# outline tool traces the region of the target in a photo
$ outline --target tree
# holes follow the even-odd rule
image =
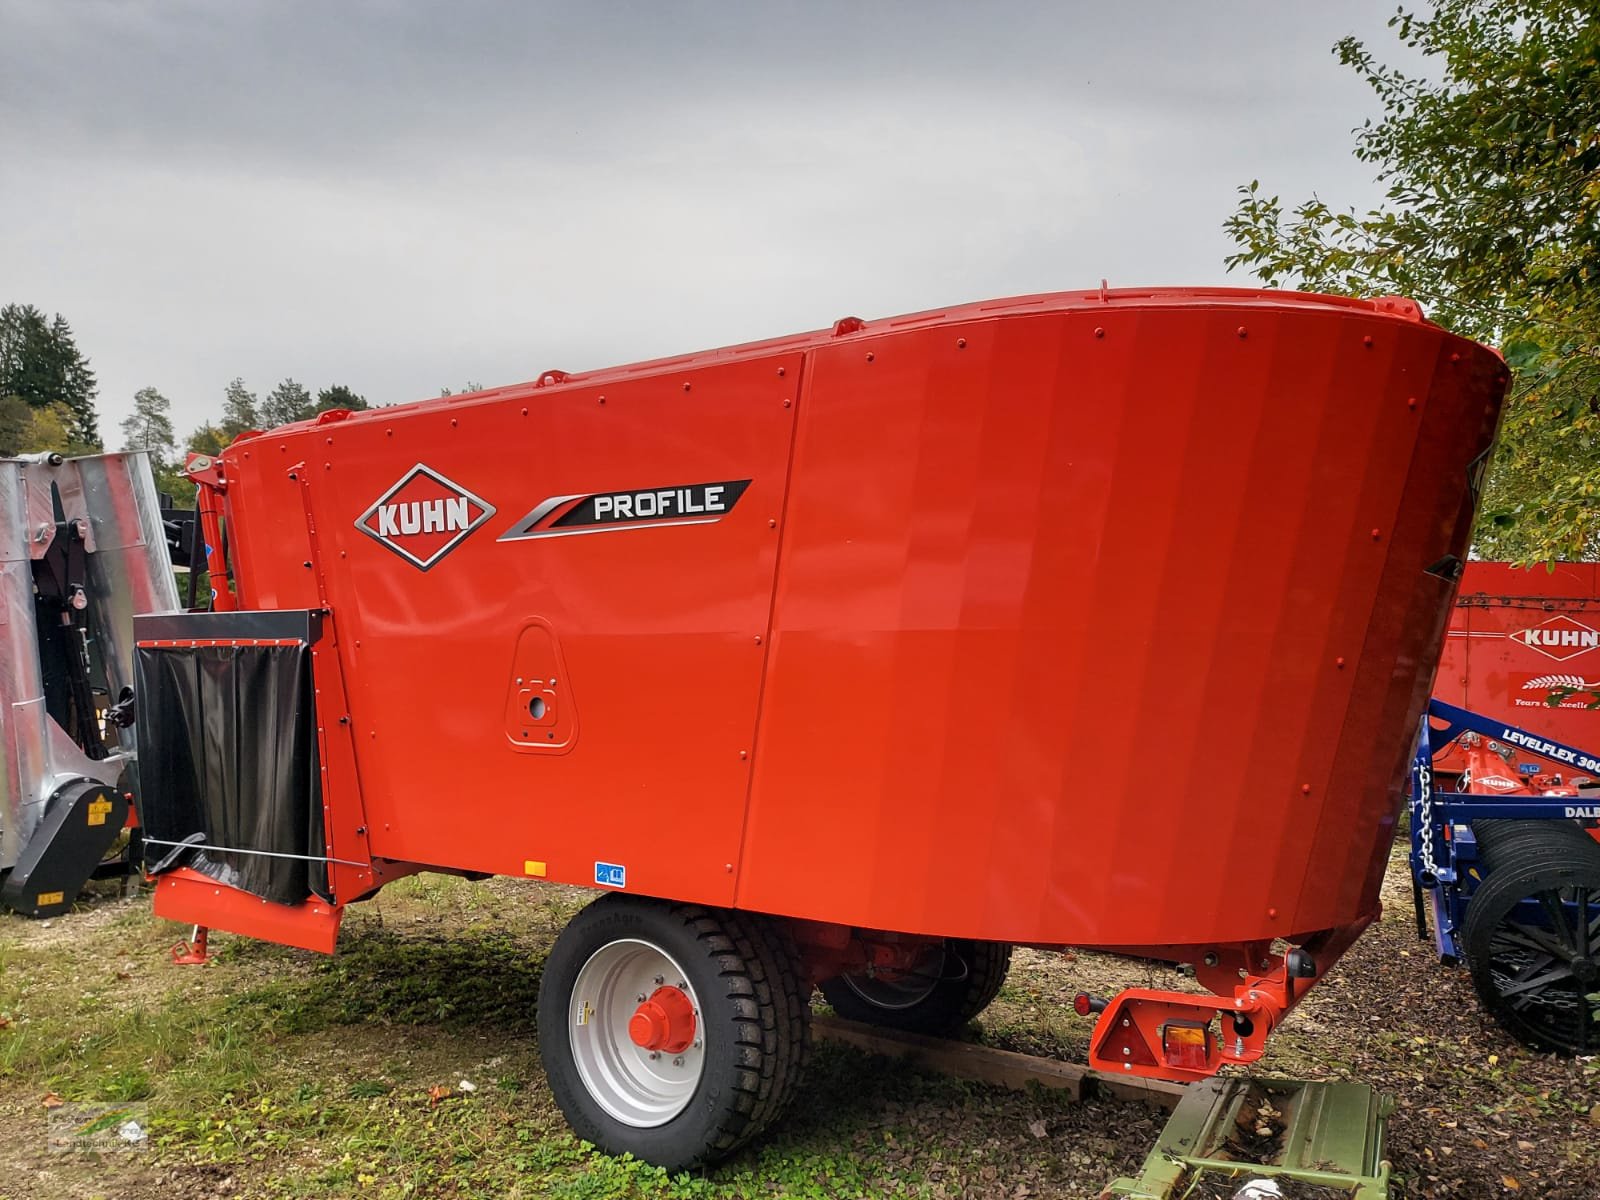
[[[185,443],[185,449],[189,453],[217,456],[223,451],[230,439],[221,426],[207,422],[192,431]]]
[[[259,430],[262,424],[256,395],[248,390],[242,378],[236,377],[226,386],[222,418],[220,427],[227,442],[248,430]]]
[[[134,394],[134,411],[121,422],[125,450],[144,450],[149,454],[153,470],[159,473],[176,465],[177,451],[176,436],[171,422],[171,402],[154,387],[144,387]]]
[[[468,394],[484,390],[484,385],[478,382],[469,380],[457,391],[453,391],[449,388],[441,388],[440,395],[441,398],[448,397],[457,394]]]
[[[21,446],[31,430],[34,410],[19,396],[0,396],[0,457],[14,456],[23,452]]]
[[[314,408],[312,399],[306,387],[287,377],[269,393],[260,405],[260,417],[266,429],[306,419],[313,414]]]
[[[77,347],[68,322],[59,314],[47,320],[44,313],[30,305],[9,304],[0,309],[0,396],[17,397],[36,410],[60,403],[72,413],[64,445],[53,447],[72,454],[99,449],[100,443],[95,406],[96,380],[88,361]]]
[[[319,413],[335,409],[344,409],[350,411],[363,411],[369,408],[367,400],[345,385],[332,385],[319,390],[314,411]]]
[[[1387,187],[1384,205],[1364,213],[1331,207],[1315,196],[1286,212],[1279,198],[1250,183],[1225,226],[1239,248],[1227,265],[1252,268],[1265,283],[1355,294],[1400,293],[1423,299],[1434,319],[1466,335],[1500,343],[1517,374],[1475,531],[1474,548],[1483,555],[1523,561],[1600,556],[1600,132],[1600,30],[1589,4],[1570,0],[1436,0],[1429,12],[1400,11],[1389,23],[1401,42],[1431,60],[1432,73],[1415,77],[1383,64],[1354,36],[1339,41],[1334,53],[1373,87],[1384,115],[1357,128],[1355,152]]]
[[[51,451],[78,453],[88,449],[75,442],[72,432],[76,420],[74,412],[63,403],[57,402],[34,408],[17,396],[0,397],[0,457]]]
[[[84,447],[74,432],[78,415],[64,403],[56,402],[32,410],[30,427],[18,452],[24,454],[57,451],[68,454],[75,454],[90,450],[98,450],[98,447]]]

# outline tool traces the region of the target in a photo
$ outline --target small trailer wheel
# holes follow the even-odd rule
[[[1006,977],[1013,949],[1010,944],[962,939],[948,939],[932,945],[913,970],[899,973],[847,974],[820,983],[826,1001],[844,1018],[905,1031],[940,1036],[956,1032],[994,1001]]]
[[[611,893],[591,903],[562,931],[545,965],[539,993],[538,1022],[541,1053],[554,1098],[576,1133],[609,1154],[627,1153],[668,1170],[686,1169],[724,1157],[779,1117],[798,1085],[810,1051],[809,1009],[799,984],[798,956],[784,931],[764,917]]]
[[[1600,846],[1577,826],[1562,822],[1474,822],[1488,872],[1468,902],[1462,936],[1467,964],[1483,1006],[1509,1034],[1530,1047],[1568,1056],[1600,1052]]]

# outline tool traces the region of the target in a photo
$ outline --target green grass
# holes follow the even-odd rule
[[[48,924],[0,920],[0,1200],[63,1195],[172,1200],[226,1195],[269,1198],[637,1198],[650,1200],[862,1197],[1093,1197],[1112,1176],[1132,1173],[1152,1144],[1165,1115],[1139,1105],[1094,1099],[1075,1105],[1058,1092],[1008,1093],[945,1079],[824,1043],[788,1117],[732,1160],[705,1173],[671,1176],[634,1160],[603,1157],[574,1139],[544,1086],[534,1007],[542,963],[555,936],[588,897],[575,890],[419,875],[389,886],[376,902],[352,909],[335,958],[215,934],[209,966],[172,967],[165,950],[188,930],[154,920],[145,901],[103,905]],[[1516,1174],[1533,1195],[1559,1166],[1586,1182],[1600,1166],[1589,1110],[1600,1093],[1600,1065],[1531,1055],[1510,1043],[1479,1014],[1465,974],[1437,966],[1409,930],[1401,854],[1391,868],[1392,909],[1276,1034],[1263,1069],[1308,1078],[1364,1078],[1403,1100],[1389,1142],[1398,1175],[1411,1182],[1443,1175],[1456,1195],[1499,1195],[1501,1172]],[[1125,985],[1194,986],[1169,970],[1084,954],[1069,959],[1020,950],[1009,980],[981,1023],[983,1041],[1082,1062],[1090,1026],[1069,1013],[1077,989],[1108,995]],[[145,1104],[151,1140],[146,1152],[91,1161],[44,1153],[45,1094],[71,1101]],[[35,1193],[16,1183],[48,1170],[53,1182]]]
[[[215,934],[210,966],[177,968],[163,962],[164,948],[183,933],[133,905],[72,939],[70,917],[49,947],[0,943],[0,1012],[11,1017],[0,1048],[0,1141],[27,1127],[40,1095],[53,1091],[66,1101],[143,1101],[154,1160],[167,1169],[225,1168],[243,1186],[233,1194],[284,1197],[797,1197],[960,1195],[965,1185],[1018,1177],[1067,1180],[1027,1127],[1031,1121],[1081,1119],[1057,1095],[1014,1096],[924,1075],[834,1046],[819,1046],[811,1076],[789,1118],[756,1146],[706,1174],[672,1176],[635,1160],[599,1155],[573,1137],[545,1088],[537,1050],[534,1004],[544,952],[583,897],[530,888],[497,895],[457,880],[422,877],[386,891],[383,909],[352,918],[336,957],[326,958]],[[1034,1153],[1019,1169],[1018,1148]]]

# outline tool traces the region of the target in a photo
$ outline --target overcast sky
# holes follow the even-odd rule
[[[1364,204],[1377,199],[1370,169],[1350,156],[1351,129],[1376,109],[1369,91],[1329,51],[1339,36],[1356,32],[1391,55],[1390,0],[1347,2],[955,4],[571,3],[104,2],[0,0],[0,298],[64,313],[99,375],[102,429],[112,446],[135,389],[153,384],[172,399],[180,435],[218,411],[225,383],[238,374],[260,393],[288,375],[313,388],[342,381],[377,403],[421,398],[472,379],[490,385],[815,328],[847,314],[871,317],[1008,294],[1096,285],[1229,283],[1221,224],[1252,177],[1290,198]]]

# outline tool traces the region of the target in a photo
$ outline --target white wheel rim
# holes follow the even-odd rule
[[[643,940],[625,939],[608,943],[590,956],[578,973],[569,1005],[569,1027],[573,1056],[579,1076],[591,1096],[611,1117],[634,1128],[663,1126],[681,1114],[692,1101],[703,1074],[705,1054],[701,1005],[681,966],[661,948]],[[686,994],[695,1013],[694,1042],[680,1053],[653,1052],[634,1043],[628,1025],[643,999],[662,986],[676,987]]]

